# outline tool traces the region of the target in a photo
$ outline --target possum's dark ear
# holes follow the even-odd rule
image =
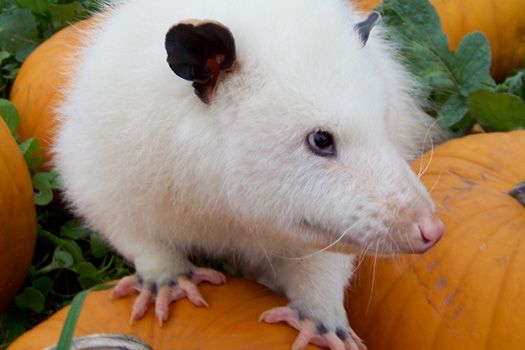
[[[165,46],[167,53],[167,61],[171,69],[180,77],[186,80],[192,81],[195,92],[203,102],[208,103],[220,75],[222,71],[227,70],[233,66],[236,58],[235,42],[232,33],[222,24],[209,21],[186,21],[173,26],[166,35]]]
[[[364,46],[367,43],[370,33],[373,28],[379,21],[381,17],[379,13],[374,11],[369,16],[365,21],[358,23],[355,27],[355,29],[358,33],[360,37],[363,44]]]

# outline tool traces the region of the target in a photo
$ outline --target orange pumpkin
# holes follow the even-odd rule
[[[491,45],[493,56],[493,60],[491,72],[496,79],[501,79],[510,74],[513,69],[524,66],[525,52],[525,2],[521,0],[507,0],[503,1],[497,0],[429,0],[435,7],[440,16],[444,32],[449,36],[451,50],[456,50],[463,36],[470,32],[481,31],[486,35]],[[382,0],[354,0],[358,7],[364,10],[371,10],[380,4]]]
[[[19,113],[21,121],[18,132],[22,140],[32,137],[37,137],[41,147],[41,154],[44,158],[44,169],[50,158],[49,149],[57,123],[54,109],[61,100],[61,93],[68,81],[74,56],[81,42],[80,32],[89,29],[96,20],[89,19],[65,28],[58,32],[32,52],[22,66],[13,85],[10,95],[10,100],[16,107]]]
[[[236,350],[245,349],[256,350],[279,349],[288,350],[297,335],[296,331],[283,324],[270,325],[258,322],[259,315],[265,310],[286,304],[286,300],[272,292],[267,288],[251,281],[230,277],[226,284],[218,287],[204,284],[199,288],[211,307],[207,308],[197,308],[187,300],[180,300],[172,306],[170,320],[160,328],[151,308],[144,319],[129,324],[130,312],[134,298],[130,297],[111,301],[109,291],[93,292],[88,295],[81,313],[74,336],[98,333],[123,333],[137,337],[156,350],[190,349],[221,349]],[[65,308],[49,319],[17,339],[7,350],[41,350],[46,347],[57,343],[63,323],[69,308]],[[310,345],[311,350],[319,348]]]
[[[25,277],[33,256],[36,237],[36,215],[31,181],[28,169],[15,141],[3,120],[0,116],[0,312],[10,302],[20,287]]]
[[[406,256],[393,260],[366,259],[348,295],[348,309],[353,328],[366,342],[370,350],[433,349],[461,350],[472,349],[525,349],[525,277],[523,270],[525,263],[525,130],[507,133],[479,134],[448,142],[414,164],[415,168],[429,166],[422,179],[431,192],[446,229],[444,237],[433,249],[421,256]]]

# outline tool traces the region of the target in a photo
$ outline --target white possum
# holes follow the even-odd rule
[[[71,208],[137,268],[135,275],[122,279],[113,293],[119,298],[134,288],[141,289],[131,313],[134,320],[143,316],[152,298],[159,323],[167,321],[170,302],[185,296],[198,306],[207,305],[195,285],[204,281],[220,284],[225,281],[221,273],[194,266],[187,258],[195,252],[239,262],[244,270],[289,298],[289,306],[264,312],[262,319],[268,322],[286,321],[301,332],[292,348],[303,349],[309,342],[334,349],[360,349],[365,347],[351,329],[343,305],[344,289],[352,275],[356,254],[422,253],[434,245],[444,231],[428,193],[407,163],[421,153],[439,133],[417,100],[417,87],[384,37],[376,12],[366,17],[345,0],[130,0],[107,6],[93,29],[84,34],[85,40],[59,113],[62,122],[54,146],[55,159]]]

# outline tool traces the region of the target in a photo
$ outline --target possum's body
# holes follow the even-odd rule
[[[88,33],[73,80],[60,111],[63,121],[54,150],[68,198],[76,212],[110,241],[117,251],[134,263],[143,281],[161,287],[195,270],[185,257],[194,251],[241,261],[243,268],[290,298],[292,308],[318,325],[318,331],[337,332],[341,339],[350,332],[342,303],[345,286],[352,273],[353,254],[337,254],[338,249],[347,253],[422,251],[429,248],[441,235],[430,198],[406,163],[430,145],[430,122],[414,97],[414,85],[381,35],[381,28],[373,30],[366,46],[354,27],[364,19],[343,0],[252,0],[128,0],[106,11],[96,29]],[[174,74],[166,62],[165,39],[169,28],[185,19],[216,20],[229,29],[235,39],[236,63],[229,70],[222,73],[208,100],[196,96],[190,83]],[[331,133],[338,151],[328,156],[320,156],[309,149],[307,136],[319,129]],[[312,254],[343,236],[330,251]]]

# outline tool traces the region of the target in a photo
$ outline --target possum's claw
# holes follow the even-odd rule
[[[319,346],[328,348],[331,350],[366,350],[366,346],[362,342],[358,336],[349,328],[349,333],[337,331],[327,331],[325,327],[311,320],[305,319],[301,319],[297,311],[289,307],[278,307],[264,312],[260,317],[260,321],[271,323],[286,322],[292,327],[298,330],[299,334],[292,345],[292,350],[304,350],[310,343]]]
[[[224,283],[227,278],[221,273],[212,269],[202,268],[195,268],[190,275],[181,275],[171,281],[158,284],[151,282],[143,282],[137,275],[127,276],[121,279],[113,289],[112,294],[112,298],[121,298],[127,296],[135,291],[140,291],[133,305],[130,319],[130,323],[136,320],[143,318],[151,302],[155,304],[155,314],[160,327],[166,322],[169,316],[169,305],[173,302],[186,297],[197,307],[208,307],[207,303],[199,291],[197,285],[203,282],[208,282],[217,285]]]

